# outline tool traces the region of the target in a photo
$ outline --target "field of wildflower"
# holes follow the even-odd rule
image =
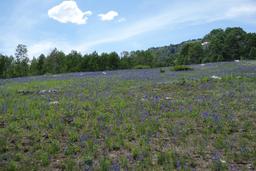
[[[185,71],[173,71],[169,68],[152,69],[76,73],[0,80],[0,170],[17,170],[21,171],[38,170],[107,170],[115,171],[124,170],[228,170],[234,171],[247,170],[256,170],[256,61],[241,61],[235,62],[212,63],[203,65],[192,65],[193,70]]]

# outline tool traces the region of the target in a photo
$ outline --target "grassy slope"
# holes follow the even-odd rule
[[[35,81],[22,83],[12,82],[4,84],[0,88],[1,97],[0,102],[0,170],[63,170],[78,170],[91,169],[102,170],[123,168],[124,169],[149,170],[171,170],[175,169],[194,170],[213,170],[238,169],[253,170],[256,166],[256,105],[256,79],[244,76],[240,77],[228,75],[221,80],[215,80],[204,77],[193,81],[184,79],[168,82],[168,72],[158,76],[166,77],[166,82],[156,82],[141,80],[124,80],[113,77],[97,77],[74,79],[42,81]],[[45,89],[55,89],[59,92],[40,95],[36,93],[24,95],[16,93],[20,90],[29,90],[35,92]],[[180,78],[193,74],[184,72]],[[58,100],[59,104],[51,105],[51,103]],[[252,61],[251,66],[256,66]]]

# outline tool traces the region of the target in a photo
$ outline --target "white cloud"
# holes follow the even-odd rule
[[[168,27],[171,30],[180,27],[188,27],[192,25],[197,25],[219,21],[224,20],[228,20],[231,18],[237,18],[238,16],[228,17],[225,11],[234,11],[235,7],[243,7],[239,11],[240,11],[239,16],[244,16],[244,15],[253,16],[254,12],[255,3],[245,2],[241,0],[226,0],[226,4],[221,0],[215,0],[199,5],[202,2],[194,3],[194,2],[186,7],[181,4],[182,9],[181,11],[179,6],[173,6],[172,10],[162,11],[161,13],[153,15],[153,16],[145,19],[139,20],[130,25],[120,29],[109,32],[105,35],[85,42],[75,47],[82,50],[85,49],[90,49],[98,45],[110,43],[123,41],[142,34],[153,31],[158,30],[164,29]],[[251,9],[245,8],[243,6],[251,6]],[[215,12],[217,8],[220,12]],[[247,17],[244,17],[244,21],[246,21]]]
[[[75,1],[71,0],[67,1],[64,1],[58,5],[48,10],[48,15],[49,17],[62,23],[67,23],[82,24],[86,24],[88,19],[88,16],[92,15],[92,12],[90,11],[82,12],[79,8]]]
[[[18,43],[23,42],[28,45],[29,57],[38,56],[42,53],[48,53],[55,47],[67,53],[71,51],[71,49],[77,50],[83,52],[90,52],[94,50],[99,50],[99,46],[106,44],[125,41],[140,35],[153,31],[161,31],[161,29],[169,29],[171,34],[171,30],[182,28],[188,28],[192,25],[198,25],[205,24],[222,20],[225,21],[229,21],[230,19],[244,23],[255,22],[255,0],[211,0],[213,1],[198,0],[195,4],[194,0],[184,7],[184,3],[178,3],[171,6],[165,5],[166,9],[161,9],[161,11],[153,13],[145,18],[138,16],[133,21],[131,16],[128,21],[122,24],[116,25],[111,30],[103,29],[95,30],[89,38],[88,36],[84,37],[82,36],[88,34],[87,30],[83,31],[79,37],[75,40],[56,35],[45,36],[45,40],[36,42],[33,35],[25,40],[25,33],[24,35],[20,33],[20,29],[17,30],[13,25],[13,21],[4,25],[12,26],[12,28],[6,28],[4,36],[0,37],[0,45],[5,51],[1,53],[13,54],[15,47]],[[27,7],[21,9],[20,6],[16,7],[22,11],[12,18],[20,18],[23,14],[24,10],[26,12]],[[19,23],[20,24],[14,24],[19,26],[19,28],[25,26]],[[27,26],[21,30],[27,30]],[[120,18],[118,17],[116,21],[117,23]],[[28,31],[27,35],[32,35]],[[68,13],[64,12],[63,15]],[[136,42],[132,39],[133,41],[128,42]],[[32,0],[28,0],[29,3]],[[74,2],[73,0],[68,2]],[[31,19],[28,16],[27,19]],[[77,9],[82,13],[81,10]]]
[[[255,14],[256,14],[256,4],[254,5],[245,5],[234,7],[229,10],[228,11],[226,14],[227,17],[232,17],[245,16],[249,16]]]
[[[104,14],[100,14],[98,15],[101,19],[103,21],[111,21],[112,20],[119,15],[118,12],[114,11],[110,11]]]
[[[55,40],[48,44],[42,45],[42,48],[46,47],[45,50],[50,48],[55,47],[67,53],[73,49],[79,51],[83,53],[93,51],[99,45],[123,41],[143,34],[149,32],[164,29],[168,27],[169,30],[176,29],[182,27],[188,27],[192,25],[198,25],[223,20],[228,20],[231,18],[236,18],[236,16],[231,17],[227,17],[226,14],[233,9],[238,6],[242,7],[244,5],[249,6],[251,5],[246,4],[241,1],[237,0],[235,4],[230,5],[230,1],[235,2],[232,0],[226,2],[228,3],[220,5],[221,0],[218,0],[205,3],[203,8],[197,3],[191,8],[192,4],[182,10],[178,7],[173,7],[171,11],[170,9],[154,15],[148,18],[141,19],[136,21],[132,23],[128,23],[120,28],[117,28],[111,31],[102,32],[102,34],[99,34],[98,37],[94,37],[91,39],[81,40],[76,42],[62,41]],[[37,52],[42,52],[40,42],[39,45],[34,47],[35,51],[33,53]],[[215,9],[220,9],[217,13]],[[243,16],[245,13],[243,11]],[[247,18],[245,16],[244,20]]]
[[[118,21],[119,23],[127,21],[126,20],[126,18],[122,18],[118,19]]]

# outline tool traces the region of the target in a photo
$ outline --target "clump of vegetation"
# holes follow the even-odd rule
[[[172,70],[170,71],[187,71],[192,70],[194,69],[188,66],[182,65],[176,65],[170,69]]]
[[[161,68],[160,71],[160,73],[165,73],[165,69]]]
[[[147,65],[138,65],[134,66],[134,69],[150,69],[151,67]]]

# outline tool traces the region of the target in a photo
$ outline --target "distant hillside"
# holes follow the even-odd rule
[[[157,55],[160,57],[164,57],[168,56],[170,57],[179,52],[180,52],[180,51],[184,44],[196,42],[200,42],[203,40],[201,39],[192,39],[194,40],[185,41],[181,43],[177,44],[171,44],[167,46],[157,47],[153,47],[148,49],[152,54]]]
[[[184,44],[196,42],[200,42],[203,40],[201,39],[194,39],[192,40],[184,41],[184,42],[177,44],[171,44],[167,46],[157,47],[153,47],[148,49],[149,52],[155,57],[159,58],[158,61],[165,61],[171,58],[175,58],[175,54],[176,56],[181,50],[184,45]]]
[[[200,39],[186,41],[179,44],[160,47],[154,47],[147,50],[140,50],[129,52],[123,52],[120,56],[115,52],[98,54],[97,52],[82,55],[82,54],[76,51],[72,51],[68,54],[63,53],[55,48],[51,53],[46,55],[42,54],[37,58],[34,58],[30,61],[27,54],[28,50],[26,46],[21,44],[17,46],[15,57],[2,55],[0,53],[0,78],[21,77],[31,75],[42,75],[50,73],[55,74],[73,72],[98,71],[124,69],[138,68],[137,69],[145,68],[162,67],[174,65],[180,65],[195,64],[211,62],[242,60],[256,60],[256,33],[247,33],[242,28],[234,27],[235,28],[219,29],[215,29]]]
[[[246,33],[243,29],[238,27],[233,28],[221,29],[215,29],[213,30],[202,38],[183,42],[179,44],[153,48],[148,49],[152,56],[156,59],[157,63],[154,63],[158,66],[162,66],[180,64],[185,64],[204,63],[208,62],[229,61],[244,59],[256,59],[256,33]]]

